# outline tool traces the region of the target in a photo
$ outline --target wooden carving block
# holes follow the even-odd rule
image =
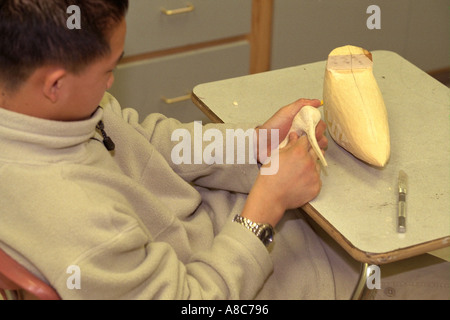
[[[331,136],[338,144],[356,157],[374,166],[384,167],[390,156],[390,139],[387,113],[383,98],[373,74],[373,66],[372,55],[367,50],[353,46],[345,46],[334,49],[329,55],[325,75],[323,96],[324,100],[324,116]]]

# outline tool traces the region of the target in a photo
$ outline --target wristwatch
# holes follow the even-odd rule
[[[273,237],[275,233],[274,228],[269,224],[256,223],[250,220],[239,215],[236,215],[233,219],[233,221],[238,223],[242,225],[251,231],[262,241],[265,246],[267,246],[273,241]]]

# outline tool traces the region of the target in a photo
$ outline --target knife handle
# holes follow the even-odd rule
[[[398,210],[398,226],[397,231],[400,233],[405,233],[406,231],[406,196],[404,193],[400,193],[399,195]]]

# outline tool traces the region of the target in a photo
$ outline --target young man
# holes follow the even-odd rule
[[[116,100],[105,92],[114,80],[112,72],[123,54],[126,26],[124,17],[128,4],[128,0],[0,0],[0,247],[28,269],[55,288],[63,299],[313,299],[348,298],[356,282],[357,272],[316,235],[300,213],[294,209],[317,197],[320,190],[320,165],[306,138],[292,134],[288,145],[279,151],[279,168],[277,174],[261,175],[257,164],[246,164],[175,164],[170,154],[177,143],[170,140],[176,129],[183,129],[193,136],[194,124],[183,124],[155,113],[140,122],[137,113],[130,109],[122,110]],[[278,129],[280,141],[286,136],[295,115],[303,105],[319,106],[320,101],[302,99],[281,109],[255,132],[262,129]],[[68,6],[74,4],[81,8],[81,29],[69,29],[66,24]],[[224,134],[226,129],[251,129],[256,126],[207,125],[204,129],[214,128]],[[321,148],[326,149],[325,126],[322,121],[315,132]],[[274,243],[267,246],[272,226],[276,228]]]

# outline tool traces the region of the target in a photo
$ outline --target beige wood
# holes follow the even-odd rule
[[[291,132],[296,132],[298,136],[306,134],[310,143],[312,148],[318,157],[324,167],[327,167],[328,165],[317,142],[315,131],[316,131],[316,127],[321,119],[321,115],[320,111],[316,108],[311,106],[304,106],[297,114],[294,118],[293,122],[287,137],[283,140],[279,146],[281,148],[285,147],[289,141],[289,136]]]
[[[204,103],[193,91],[191,94],[191,99],[192,101],[200,110],[202,112],[210,119],[212,123],[225,123]]]
[[[390,140],[388,118],[384,101],[376,80],[373,74],[373,64],[371,54],[362,48],[348,45],[334,49],[329,56],[325,74],[323,94],[325,119],[331,136],[338,144],[359,159],[369,164],[379,167],[385,166],[390,156]]]
[[[272,45],[272,31],[273,1],[274,0],[252,0],[253,7],[252,8],[252,31],[250,37],[251,46],[250,69],[250,73],[255,73],[264,72],[270,70],[271,65],[270,65]]]

